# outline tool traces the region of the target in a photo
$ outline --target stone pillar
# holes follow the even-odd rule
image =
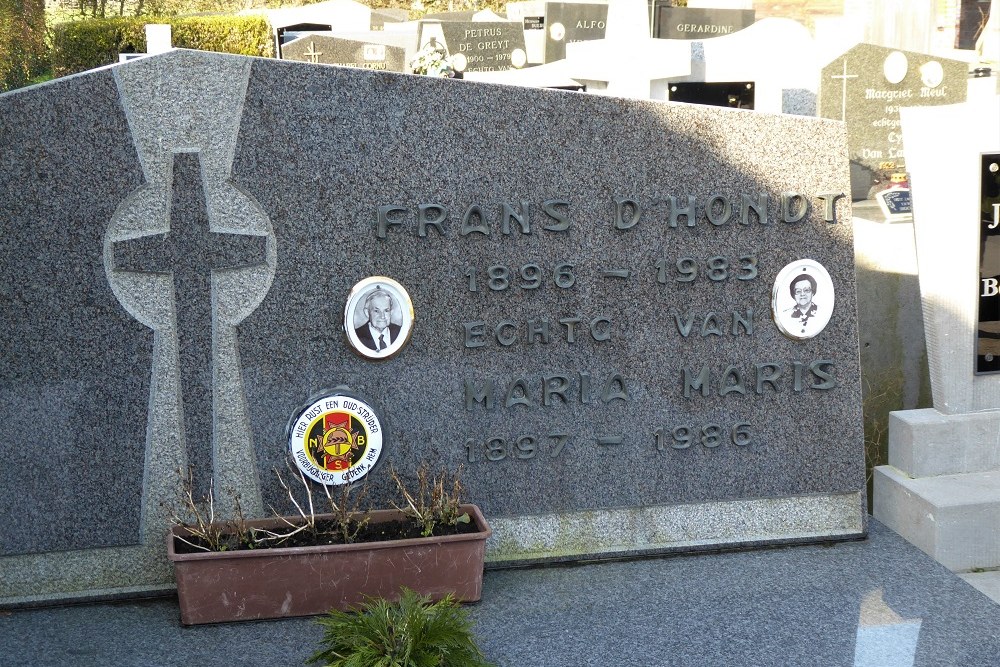
[[[980,266],[980,230],[984,226],[981,196],[981,153],[1000,153],[1000,98],[958,105],[901,109],[907,168],[911,175],[916,246],[934,408],[891,412],[889,426],[889,464],[874,470],[874,516],[953,571],[1000,567],[1000,373],[976,375]],[[948,143],[938,140],[943,130],[949,135]]]

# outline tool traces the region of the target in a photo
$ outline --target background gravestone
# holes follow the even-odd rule
[[[283,59],[384,71],[405,72],[407,66],[406,49],[400,46],[394,46],[381,43],[359,41],[334,36],[310,34],[283,45],[282,54]]]
[[[520,23],[492,21],[467,22],[451,21],[442,21],[440,26],[446,46],[452,58],[459,58],[455,65],[457,70],[465,72],[488,71],[501,71],[523,67],[527,61],[523,29]]]
[[[82,414],[132,428],[115,442],[85,422],[73,444],[78,463],[106,451],[142,462],[141,489],[124,498],[117,478],[102,477],[92,490],[59,483],[58,470],[32,462],[49,451],[17,418],[0,423],[18,464],[2,471],[6,488],[52,485],[52,507],[101,506],[96,532],[117,528],[117,515],[142,519],[133,546],[99,548],[58,535],[39,546],[34,519],[10,507],[8,534],[39,551],[0,557],[3,601],[167,588],[171,579],[163,553],[164,513],[159,503],[173,497],[174,469],[194,462],[196,478],[239,490],[250,513],[291,509],[270,469],[283,465],[288,417],[315,393],[343,385],[371,400],[391,429],[382,465],[369,475],[370,497],[382,505],[393,496],[389,465],[411,477],[421,462],[463,471],[468,498],[483,507],[496,531],[487,555],[492,565],[857,538],[866,531],[853,249],[843,126],[822,120],[608,98],[179,50],[0,97],[0,118],[11,149],[0,164],[4,212],[15,228],[51,229],[87,189],[95,161],[112,161],[96,206],[79,206],[69,237],[103,239],[74,244],[64,260],[41,254],[31,233],[3,238],[19,269],[5,286],[2,401],[22,414],[45,414],[53,405],[16,351],[11,331],[23,330],[39,353],[58,361],[52,381],[64,390],[101,353],[127,362],[88,386]],[[354,284],[380,274],[401,282],[413,302],[413,335],[394,358],[375,360],[356,355],[343,335],[344,305]],[[812,337],[785,336],[771,317],[772,298],[790,302],[786,268],[809,259],[829,272],[816,298],[830,322]],[[52,137],[47,123],[68,99],[76,109]],[[22,300],[28,293],[40,300],[35,325]],[[113,333],[91,344],[92,319]],[[25,275],[43,288],[34,294],[19,289]],[[60,154],[59,170],[42,169],[51,154]],[[45,291],[77,281],[88,290]]]
[[[600,40],[605,37],[606,24],[608,16],[608,4],[598,4],[548,2],[545,6],[545,14],[544,18],[546,34],[545,41],[544,62],[549,63],[566,58],[566,44],[584,41]]]
[[[755,12],[751,10],[721,9],[704,9],[676,7],[668,3],[657,2],[654,9],[653,20],[653,36],[663,39],[696,39],[701,40],[733,34],[753,24],[755,19]]]
[[[905,172],[905,154],[899,116],[900,107],[954,104],[966,100],[968,64],[915,52],[895,50],[870,44],[858,44],[823,67],[820,82],[819,113],[821,117],[844,121],[847,125],[850,159],[852,166],[852,196],[855,200],[868,198],[873,186],[883,190],[892,172]]]

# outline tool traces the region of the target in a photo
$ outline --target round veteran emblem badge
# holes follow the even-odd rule
[[[307,476],[317,482],[327,485],[341,485],[356,482],[372,471],[380,460],[386,437],[382,422],[374,408],[354,395],[335,391],[316,399],[293,416],[288,425],[289,451],[299,469]]]

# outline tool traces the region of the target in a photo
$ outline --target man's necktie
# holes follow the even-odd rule
[[[386,346],[384,340],[384,334],[380,334],[378,340],[378,349],[379,351],[384,350]]]

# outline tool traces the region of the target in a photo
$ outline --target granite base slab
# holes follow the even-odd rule
[[[482,601],[469,607],[481,648],[498,667],[551,667],[683,665],[687,666],[750,665],[881,665],[986,667],[996,665],[1000,654],[1000,606],[873,519],[867,540],[756,551],[486,572]],[[4,664],[12,667],[85,666],[300,665],[314,650],[322,631],[313,620],[303,619],[181,628],[175,599],[161,600],[16,611],[0,614],[0,646],[4,646]]]

